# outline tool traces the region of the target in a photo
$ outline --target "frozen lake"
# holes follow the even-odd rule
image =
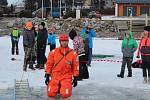
[[[88,80],[84,80],[79,82],[77,87],[73,89],[73,94],[70,100],[150,100],[150,84],[144,84],[143,81],[142,74],[142,70],[140,69],[133,69],[133,77],[131,78],[126,77],[127,76],[127,72],[126,70],[125,77],[125,78],[121,79],[116,76],[120,71],[121,63],[122,62],[111,62],[93,61],[92,63],[92,67],[89,67],[90,77]],[[28,69],[24,74],[23,73],[22,68],[23,64],[23,58],[24,54],[22,44],[22,36],[19,43],[19,47],[20,53],[17,57],[16,55],[17,60],[15,61],[11,61],[11,46],[10,37],[6,36],[4,37],[0,37],[0,54],[1,58],[0,59],[1,63],[0,70],[0,100],[13,100],[13,94],[14,80],[28,79],[31,90],[32,100],[57,100],[59,99],[52,98],[48,98],[46,95],[46,89],[45,91],[46,86],[44,82],[45,81],[44,76],[44,70],[38,70],[32,71]],[[110,58],[106,58],[104,59],[118,60],[122,60],[121,47],[121,41],[119,40],[110,40],[105,39],[95,38],[94,41],[94,45],[93,54],[100,54],[113,55],[116,57]],[[47,45],[47,49],[46,56],[47,56],[49,51],[49,47]],[[72,47],[72,43],[70,40],[70,47]],[[57,41],[57,47],[59,44],[58,39]],[[23,74],[23,79],[22,77],[21,79],[22,75]]]

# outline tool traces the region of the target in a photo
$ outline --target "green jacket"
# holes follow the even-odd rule
[[[11,33],[11,40],[14,41],[19,41],[20,35],[20,31],[17,29],[13,29]]]
[[[132,34],[132,32],[127,32],[129,33],[125,33],[124,36],[122,43],[121,49],[123,54],[123,57],[133,57],[134,56],[134,52],[137,50],[138,45],[135,39],[133,39]],[[129,39],[126,38],[125,34],[129,34]]]

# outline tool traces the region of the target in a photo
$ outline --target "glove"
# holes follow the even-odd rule
[[[77,81],[77,77],[74,77],[73,81],[72,85],[73,83],[73,87],[76,87],[78,82]]]
[[[23,47],[28,47],[28,45],[23,45]]]
[[[88,34],[90,32],[87,31],[84,33]]]
[[[50,74],[45,74],[45,78],[46,78],[45,83],[47,86],[48,84],[50,80],[49,81]]]

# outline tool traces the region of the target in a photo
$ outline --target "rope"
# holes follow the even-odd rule
[[[122,61],[118,60],[113,60],[109,59],[103,60],[105,59],[95,59],[92,61],[101,62],[113,62],[122,63]]]
[[[21,80],[18,82],[20,82],[18,86],[19,88],[23,79],[24,73],[24,71],[23,71],[21,76]]]

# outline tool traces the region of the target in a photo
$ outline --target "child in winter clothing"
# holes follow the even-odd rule
[[[33,70],[35,70],[33,66],[33,60],[34,50],[35,38],[35,34],[33,30],[32,29],[33,25],[31,21],[28,21],[25,26],[25,28],[22,34],[23,34],[23,43],[25,55],[24,56],[24,60],[23,71],[27,71],[27,68],[29,64],[29,68]]]
[[[36,68],[43,69],[44,69],[44,64],[46,63],[47,59],[45,55],[46,50],[46,46],[48,34],[46,27],[45,29],[45,24],[46,23],[42,22],[41,23],[39,26],[39,30],[37,40],[37,64]]]
[[[48,39],[48,45],[50,45],[50,51],[51,51],[56,48],[56,37],[55,30],[53,28],[49,30]]]
[[[15,54],[15,51],[16,51],[16,55],[18,55],[19,54],[18,43],[19,42],[20,34],[19,30],[15,27],[13,29],[11,33],[11,42],[12,42],[12,55],[14,55]],[[16,50],[15,50],[16,49]]]
[[[91,66],[92,55],[93,41],[93,37],[97,36],[96,35],[96,33],[94,29],[90,27],[92,26],[89,24],[87,24],[86,28],[83,28],[81,32],[81,36],[85,33],[89,34],[88,35],[88,45],[89,45],[88,49],[89,47],[88,52],[88,61],[87,65],[90,66]]]
[[[89,78],[89,74],[87,64],[86,66],[88,59],[88,57],[85,52],[85,46],[83,38],[79,35],[78,36],[76,32],[73,28],[69,34],[69,36],[73,41],[73,45],[74,49],[78,55],[79,59],[79,73],[78,80],[87,79]]]
[[[128,76],[126,77],[132,77],[132,72],[131,65],[133,60],[134,52],[136,51],[137,47],[137,43],[135,39],[133,39],[132,34],[132,32],[126,32],[124,38],[122,42],[122,47],[121,48],[123,55],[123,59],[121,69],[120,75],[119,73],[117,76],[118,77],[124,78],[125,67],[127,63],[128,72]]]
[[[137,58],[141,57],[140,56],[141,54],[142,62],[143,75],[144,81],[145,83],[149,82],[150,84],[150,26],[146,26],[145,28],[144,26],[144,31],[143,36],[140,41],[138,48]]]

